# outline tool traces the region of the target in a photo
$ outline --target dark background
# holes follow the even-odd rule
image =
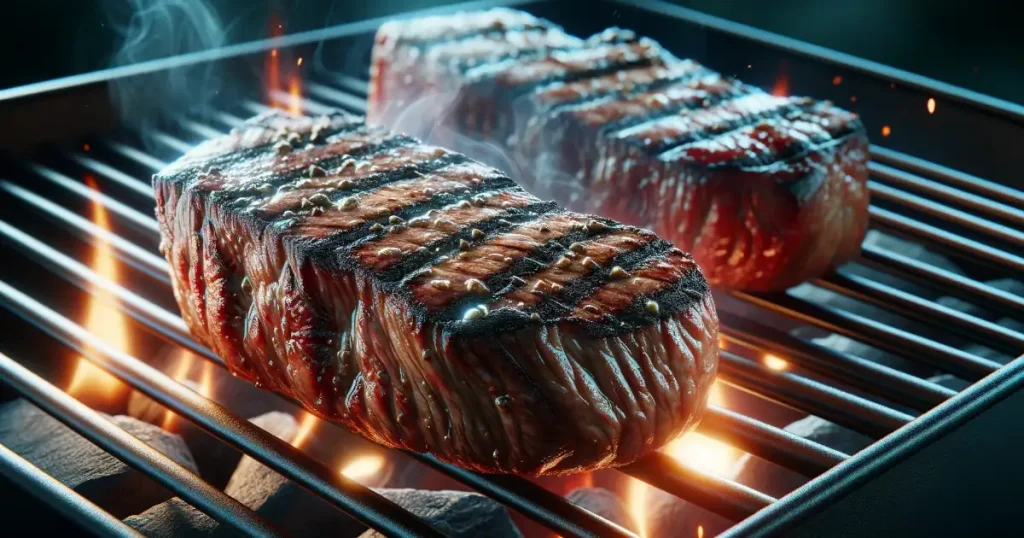
[[[1020,103],[1024,101],[1024,30],[1010,2],[989,2],[958,0],[782,0],[673,0],[678,4],[890,65]],[[268,36],[273,14],[279,16],[284,33],[314,29],[343,22],[391,14],[415,8],[452,3],[435,0],[384,0],[362,1],[330,0],[107,0],[91,1],[9,0],[4,3],[0,29],[0,89],[108,67],[123,42],[123,33],[134,11],[165,9],[180,18],[182,10],[208,6],[224,28],[223,36],[171,37],[143,52],[144,56],[205,46],[214,42],[235,43]],[[579,1],[581,9],[594,9],[592,2]]]

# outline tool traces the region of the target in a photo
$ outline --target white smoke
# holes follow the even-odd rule
[[[205,0],[108,0],[106,5],[108,14],[113,21],[129,21],[122,25],[115,25],[115,29],[122,37],[123,41],[111,58],[111,67],[119,67],[193,52],[221,47],[225,41],[225,29],[215,9]],[[198,64],[117,79],[110,86],[111,96],[119,108],[123,120],[129,123],[148,123],[165,111],[184,112],[204,109],[221,89],[222,79],[213,63],[203,62]]]

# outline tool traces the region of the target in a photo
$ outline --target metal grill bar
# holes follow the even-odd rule
[[[184,386],[132,356],[114,349],[83,328],[0,280],[0,299],[5,306],[141,392],[225,442],[237,447],[249,456],[307,489],[321,498],[371,527],[396,536],[443,536],[430,525],[367,488],[333,471],[295,448]]]
[[[734,521],[741,521],[777,500],[774,498],[737,483],[727,482],[699,472],[680,464],[665,454],[656,452],[641,460],[621,469],[628,474],[667,492],[695,503]]]
[[[907,170],[925,176],[934,178],[968,191],[985,195],[994,200],[1000,201],[1011,207],[1024,208],[1024,192],[1001,184],[978,177],[890,149],[877,146],[870,146],[870,152],[873,160],[891,166]]]
[[[52,219],[62,224],[70,225],[70,229],[76,231],[78,236],[88,241],[101,241],[112,246],[120,258],[151,277],[169,285],[168,267],[164,259],[107,230],[96,225],[92,222],[28,190],[7,181],[0,181],[0,189],[20,199]]]
[[[1004,204],[932,181],[896,168],[877,163],[869,163],[869,168],[871,175],[905,189],[913,190],[964,206],[983,214],[988,214],[1011,222],[1024,228],[1024,211]]]
[[[723,350],[720,355],[719,378],[730,385],[770,399],[787,406],[804,411],[871,436],[883,437],[909,422],[913,417],[820,383],[788,373],[772,370],[752,361]]]
[[[872,181],[867,181],[872,196],[882,200],[895,201],[909,208],[992,237],[1019,246],[1024,245],[1024,234],[1012,228],[983,219],[969,213],[952,208],[907,192]]]
[[[863,391],[877,395],[889,401],[907,406],[922,411],[930,409],[954,395],[955,391],[867,360],[841,353],[795,338],[787,333],[726,312],[720,312],[721,330],[728,342],[758,349],[764,352],[775,353],[808,369],[842,381]]]
[[[812,304],[785,294],[766,295],[735,291],[729,293],[740,299],[780,314],[868,344],[936,367],[965,379],[977,380],[999,369],[999,364],[952,347],[853,313],[829,307]]]
[[[0,445],[0,474],[41,501],[47,504],[94,535],[121,538],[145,538],[142,534],[86,499],[58,480],[47,474],[5,446]],[[0,353],[0,358],[6,357]]]
[[[0,379],[73,430],[103,449],[145,474],[224,525],[246,536],[259,537],[280,537],[285,536],[263,518],[236,500],[214,487],[152,447],[136,438],[83,404],[25,368],[4,354],[0,354]]]
[[[999,249],[955,234],[884,209],[872,206],[870,210],[871,217],[878,225],[904,235],[909,235],[918,240],[923,240],[960,255],[966,255],[974,258],[986,260],[994,265],[1008,269],[1019,274],[1024,272],[1024,258],[1011,254]]]
[[[1003,349],[1014,355],[1024,351],[1024,335],[997,324],[914,295],[885,284],[879,283],[857,275],[841,274],[834,274],[824,279],[815,280],[815,284],[835,292],[878,306],[887,307],[912,319],[943,324],[976,341],[983,341],[990,345]]]
[[[943,291],[976,301],[981,298],[984,305],[1017,316],[1024,311],[1024,297],[1007,292],[975,280],[932,265],[923,264],[912,258],[893,252],[886,251],[866,244],[862,249],[861,258],[869,265],[888,270],[895,269],[899,274],[908,276],[918,282],[927,284]]]

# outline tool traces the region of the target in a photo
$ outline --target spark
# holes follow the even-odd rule
[[[767,367],[774,370],[781,371],[788,369],[789,363],[783,359],[771,354],[766,354],[764,358],[764,362]]]
[[[886,125],[884,127],[883,125],[881,132],[883,137],[888,137],[891,133],[892,131],[890,126]]]
[[[929,114],[934,114],[934,113],[936,109],[936,100],[933,98],[929,98],[927,101],[926,107]]]
[[[841,84],[843,80],[842,76],[838,75],[836,75],[833,79],[833,85],[837,86]]]

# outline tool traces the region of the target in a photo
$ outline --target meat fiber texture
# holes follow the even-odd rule
[[[615,27],[585,40],[566,35],[559,27],[520,11],[497,9],[384,24],[378,32],[372,58],[367,122],[405,132],[517,171],[524,187],[537,196],[554,199],[573,210],[593,213],[651,229],[693,255],[713,285],[746,290],[781,290],[817,276],[857,255],[867,228],[869,196],[867,186],[868,143],[863,126],[854,114],[808,98],[775,96],[722,75],[692,61],[675,58],[656,43]]]
[[[626,464],[664,445],[698,422],[717,369],[718,319],[708,285],[692,258],[649,231],[566,210],[528,194],[500,172],[457,153],[362,124],[361,120],[339,113],[312,119],[277,112],[258,116],[226,136],[203,143],[154,177],[162,251],[169,260],[176,300],[193,335],[224,358],[233,373],[261,387],[294,397],[319,417],[339,423],[383,445],[434,454],[442,460],[474,470],[525,475],[564,474]]]

